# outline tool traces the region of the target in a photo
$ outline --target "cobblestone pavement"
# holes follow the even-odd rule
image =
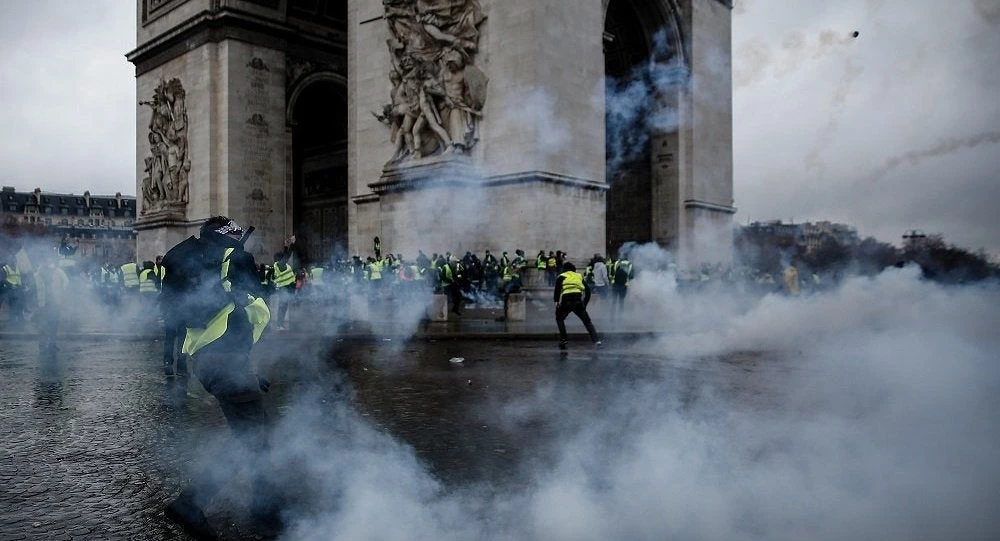
[[[163,505],[179,492],[185,463],[192,459],[193,442],[207,431],[227,432],[217,402],[193,379],[165,378],[158,367],[159,342],[64,339],[56,356],[40,356],[34,341],[7,339],[0,344],[0,540],[33,539],[187,539],[186,535],[162,513]],[[356,409],[376,427],[410,445],[433,474],[447,484],[503,481],[518,463],[544,454],[552,420],[542,411],[529,429],[505,427],[495,417],[504,404],[534,392],[543,381],[565,380],[579,386],[585,394],[567,398],[582,407],[595,407],[601,381],[610,378],[643,378],[651,375],[633,360],[627,370],[621,370],[623,359],[610,347],[599,353],[588,345],[572,343],[569,356],[560,356],[551,342],[438,342],[401,343],[388,340],[334,343],[312,350],[273,338],[259,349],[262,355],[277,359],[283,355],[321,360],[310,368],[349,375]],[[315,377],[287,362],[283,365],[268,403],[280,415],[297,382]],[[223,507],[206,510],[226,539],[255,538],[240,512]],[[698,378],[723,378],[754,365],[753,360],[740,364],[717,363]],[[741,393],[748,397],[768,395],[758,389]]]

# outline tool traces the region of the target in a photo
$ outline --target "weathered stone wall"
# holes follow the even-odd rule
[[[284,52],[227,39],[219,45],[225,50],[223,60],[227,76],[229,94],[227,100],[228,121],[226,139],[230,142],[221,159],[226,161],[228,184],[225,204],[228,214],[245,226],[253,225],[256,229],[246,248],[259,259],[268,260],[291,230],[285,224],[290,223],[285,202],[292,188],[286,181],[285,56]]]
[[[221,213],[224,206],[220,198],[226,187],[217,184],[227,173],[218,154],[220,148],[225,148],[225,116],[220,111],[229,96],[219,91],[221,78],[219,44],[208,43],[137,77],[137,100],[149,100],[160,82],[175,78],[179,79],[185,91],[188,120],[188,152],[191,168],[188,179],[190,195],[186,211],[187,217],[207,217],[214,213]],[[137,254],[140,260],[149,259],[197,231],[197,224],[174,223],[155,229],[139,229]],[[145,158],[150,155],[149,125],[152,114],[150,107],[137,104],[136,117],[136,190],[141,195],[141,179],[145,176]],[[143,220],[143,203],[140,195],[137,199],[137,221]]]
[[[285,82],[284,53],[234,40],[225,40],[218,43],[208,43],[137,77],[137,91],[140,99],[148,99],[161,80],[179,79],[184,87],[189,121],[188,144],[191,167],[189,178],[190,199],[182,219],[152,231],[139,226],[139,258],[160,253],[197,230],[200,221],[217,214],[229,215],[245,226],[253,225],[257,229],[247,247],[257,256],[270,256],[286,234],[286,198],[291,187],[285,183]],[[149,155],[148,129],[151,109],[140,105],[137,110],[137,180],[144,176],[144,158]],[[144,219],[139,197],[139,222]]]

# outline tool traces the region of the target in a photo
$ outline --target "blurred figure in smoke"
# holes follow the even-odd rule
[[[589,287],[585,282],[582,275],[576,272],[576,266],[566,261],[563,265],[564,272],[560,274],[556,281],[553,294],[556,305],[555,316],[560,335],[559,349],[567,350],[568,338],[565,323],[566,317],[571,313],[575,314],[582,321],[588,332],[593,343],[600,344],[596,330],[586,310],[587,305],[591,297],[591,292]]]
[[[451,312],[457,315],[461,315],[461,312],[463,300],[461,290],[463,278],[462,268],[460,263],[454,256],[450,256],[447,261],[441,261],[439,267],[440,284],[444,292],[448,295],[451,306]]]
[[[292,234],[285,242],[283,251],[275,254],[273,268],[273,283],[275,293],[271,296],[272,304],[277,304],[277,316],[275,320],[278,330],[284,330],[289,307],[294,297],[296,281],[296,274],[292,262],[294,253],[293,247],[297,239]]]
[[[483,289],[492,295],[497,291],[498,283],[500,276],[500,266],[495,256],[487,249],[482,261],[483,269]]]
[[[790,296],[797,296],[800,292],[800,283],[798,270],[794,263],[791,263],[783,272],[783,281],[785,293]]]
[[[20,270],[16,262],[12,261],[1,266],[0,271],[0,307],[6,303],[8,310],[8,318],[10,324],[17,324],[22,321],[24,311],[22,302],[24,285],[23,284]]]
[[[606,294],[609,284],[609,277],[607,267],[605,263],[604,258],[599,255],[595,257],[592,267],[594,290],[594,294],[599,298],[603,298]],[[603,304],[606,301],[602,300]]]
[[[250,461],[243,464],[251,469],[253,487],[251,515],[263,529],[280,528],[280,499],[266,475],[271,469],[265,462],[268,451],[270,422],[264,406],[262,393],[269,391],[269,382],[257,377],[250,363],[250,351],[268,323],[270,315],[263,298],[254,257],[243,248],[243,229],[227,216],[216,216],[202,224],[199,238],[191,237],[171,250],[165,258],[167,280],[182,278],[189,287],[178,303],[178,311],[184,317],[187,331],[182,352],[192,356],[195,374],[208,392],[216,397],[237,443],[243,446],[242,453],[230,455],[230,460]],[[219,472],[224,466],[216,461],[194,476],[192,481],[166,509],[166,514],[199,539],[215,539],[215,532],[206,519],[203,509],[226,483],[231,472]]]
[[[41,256],[34,278],[34,283],[37,302],[35,314],[33,319],[39,334],[39,353],[45,355],[53,355],[57,350],[56,338],[59,330],[60,320],[60,308],[69,285],[69,278],[57,262],[56,253],[49,251],[44,251]]]
[[[624,311],[624,304],[630,282],[634,276],[634,270],[631,262],[628,258],[627,254],[623,254],[621,257],[613,266],[612,301],[612,317],[616,318],[621,316]]]

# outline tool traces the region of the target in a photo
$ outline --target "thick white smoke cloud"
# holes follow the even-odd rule
[[[629,296],[646,321],[655,321],[664,335],[633,346],[611,344],[587,361],[571,357],[566,363],[594,362],[613,373],[585,385],[570,384],[559,375],[539,384],[532,397],[496,409],[497,423],[513,428],[539,415],[552,415],[558,422],[550,460],[521,464],[529,483],[497,492],[474,486],[449,487],[439,482],[409,448],[361,417],[346,398],[331,404],[329,389],[309,392],[283,411],[272,457],[278,472],[298,493],[285,539],[701,539],[987,539],[1000,534],[995,483],[1000,475],[999,426],[995,421],[1000,385],[999,351],[1000,287],[945,287],[920,279],[917,268],[892,269],[872,278],[850,278],[833,291],[795,298],[772,294],[759,298],[724,289],[682,294],[674,285],[669,255],[641,246],[632,252],[652,269],[637,276]],[[351,385],[342,379],[333,385],[340,394]]]

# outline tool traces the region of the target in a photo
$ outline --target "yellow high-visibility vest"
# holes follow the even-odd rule
[[[12,286],[16,287],[21,285],[21,278],[17,268],[10,265],[4,265],[3,268],[6,274],[6,282]]]
[[[137,263],[127,263],[120,266],[123,277],[123,283],[126,288],[137,288],[139,285],[139,280],[137,268]]]
[[[273,279],[275,286],[279,288],[289,286],[295,282],[295,274],[290,264],[282,265],[278,263],[275,263],[273,269]]]
[[[154,293],[158,291],[157,285],[150,275],[155,275],[155,271],[152,269],[146,269],[141,271],[138,278],[139,282],[139,293]]]
[[[228,328],[228,318],[235,309],[235,304],[230,302],[215,315],[204,328],[193,328],[188,326],[181,352],[192,356],[198,351],[223,336]],[[258,342],[270,319],[270,313],[264,299],[247,294],[249,302],[244,310],[252,327],[252,334],[253,344]],[[234,249],[229,247],[224,253],[221,274],[223,286],[227,291],[231,291],[231,283],[228,277],[229,271],[229,259]]]
[[[563,295],[575,293],[583,293],[585,289],[583,278],[581,274],[573,271],[566,271],[559,276],[563,278],[562,287],[560,293],[560,300]]]

